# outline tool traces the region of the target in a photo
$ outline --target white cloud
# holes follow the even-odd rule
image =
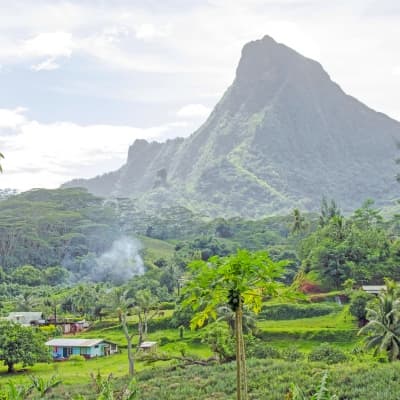
[[[35,71],[49,71],[58,69],[60,66],[55,60],[53,57],[51,57],[38,64],[34,65],[31,66],[31,69]]]
[[[35,56],[66,57],[70,57],[75,46],[71,33],[67,32],[44,32],[46,33],[41,33],[29,39],[25,40],[21,48],[21,52],[30,55]]]
[[[157,28],[154,24],[150,23],[143,23],[135,27],[135,34],[136,38],[141,39],[150,39],[161,38],[169,36],[171,33],[171,26],[172,25],[168,24],[164,26],[157,26]]]
[[[211,110],[210,108],[205,106],[201,104],[190,104],[181,108],[176,114],[178,117],[187,118],[204,118],[206,117],[210,114]]]
[[[0,187],[11,187],[24,190],[34,187],[55,187],[68,180],[75,178],[87,178],[119,168],[125,162],[128,149],[135,139],[142,138],[150,140],[163,140],[171,136],[175,136],[180,128],[186,127],[186,122],[174,122],[148,128],[139,128],[130,126],[98,125],[81,125],[69,122],[43,123],[26,118],[23,114],[24,109],[9,110],[0,108],[0,150],[7,157],[3,163],[4,172],[0,177]]]
[[[26,118],[23,114],[26,110],[26,109],[22,107],[17,107],[19,108],[11,109],[0,109],[0,129],[2,128],[6,128],[15,129],[26,122]]]

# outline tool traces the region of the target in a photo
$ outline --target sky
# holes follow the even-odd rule
[[[47,0],[0,0],[0,151],[6,157],[1,162],[4,171],[0,178],[0,188],[15,188],[22,190],[39,187],[54,188],[71,179],[92,177],[119,168],[126,160],[128,148],[137,138],[162,141],[179,136],[188,136],[200,126],[233,80],[243,44],[267,35],[320,62],[333,79],[348,93],[375,109],[400,121],[400,2],[396,0],[161,0],[83,0],[69,1]]]

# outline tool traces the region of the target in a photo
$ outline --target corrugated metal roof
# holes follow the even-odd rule
[[[379,294],[381,291],[386,290],[386,286],[384,285],[363,285],[362,288],[365,292],[373,294]]]
[[[91,347],[96,345],[102,342],[109,342],[103,339],[80,339],[76,338],[72,339],[66,338],[57,338],[55,339],[50,340],[44,344],[48,345],[46,346],[61,347]]]
[[[33,321],[34,320],[38,320],[42,319],[42,312],[10,312],[8,316],[8,318],[21,317],[25,319],[29,319]]]
[[[157,343],[158,342],[146,341],[144,342],[142,342],[140,346],[140,348],[147,348],[155,346]]]

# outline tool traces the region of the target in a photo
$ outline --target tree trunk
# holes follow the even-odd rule
[[[247,391],[247,377],[245,361],[245,351],[243,333],[243,307],[241,298],[239,298],[239,303],[238,308],[235,312],[235,326],[236,348],[236,354],[237,376],[237,400],[248,400]]]
[[[148,337],[147,336],[148,328],[147,328],[148,326],[147,315],[148,314],[144,313],[144,338]]]
[[[243,391],[242,398],[243,400],[247,400],[248,398],[247,376],[246,365],[245,349],[245,345],[243,335],[243,312],[242,307],[240,307],[239,312],[240,323],[239,325],[240,333],[241,355],[241,365],[242,379]]]
[[[239,313],[239,309],[235,311],[235,325],[236,347],[236,364],[237,372],[236,370],[237,380],[237,400],[242,400],[242,396],[241,395],[242,391],[241,378],[242,374],[241,373],[241,358],[240,354],[241,350],[240,337],[239,330],[240,320]]]
[[[139,341],[138,346],[140,346],[142,344],[143,340],[143,325],[141,321],[141,319],[138,323],[138,327]]]
[[[6,372],[10,373],[14,373],[15,371],[14,367],[14,363],[12,362],[7,362],[8,371]]]
[[[134,359],[132,349],[132,341],[130,337],[129,337],[127,341],[128,360],[129,362],[129,376],[132,377],[134,376]]]
[[[132,350],[132,341],[133,333],[131,336],[129,333],[125,314],[121,314],[121,321],[124,334],[127,341],[127,347],[129,366],[129,376],[132,377],[134,376],[134,356]]]

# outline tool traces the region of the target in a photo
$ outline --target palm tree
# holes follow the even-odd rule
[[[0,152],[0,159],[4,159],[4,155]],[[2,169],[1,163],[0,165],[0,172],[4,171]]]
[[[293,211],[292,216],[293,216],[293,220],[291,228],[291,233],[294,234],[298,234],[306,229],[307,226],[305,218],[301,213],[299,209],[295,208]]]
[[[184,289],[184,305],[190,305],[196,313],[191,322],[191,328],[201,327],[209,318],[218,319],[217,309],[224,304],[228,304],[235,315],[235,328],[237,380],[237,400],[247,400],[247,383],[245,365],[245,357],[243,333],[243,309],[246,304],[253,312],[259,312],[264,297],[277,297],[284,286],[274,280],[281,276],[286,262],[273,262],[266,252],[251,253],[246,250],[238,250],[237,254],[222,258],[217,256],[211,257],[207,262],[200,260],[193,261],[189,266],[192,276],[192,280],[188,282]]]
[[[390,280],[385,279],[386,289],[379,294],[376,302],[371,308],[367,308],[367,318],[369,321],[359,332],[359,334],[368,333],[366,345],[367,348],[375,348],[375,355],[380,351],[386,352],[390,361],[392,361],[400,359],[400,289],[396,283]]]
[[[155,316],[159,314],[158,299],[153,295],[149,289],[144,289],[136,292],[134,298],[134,304],[135,306],[133,310],[138,316],[139,320],[139,345],[141,344],[144,338],[146,338],[148,331],[148,324]]]

